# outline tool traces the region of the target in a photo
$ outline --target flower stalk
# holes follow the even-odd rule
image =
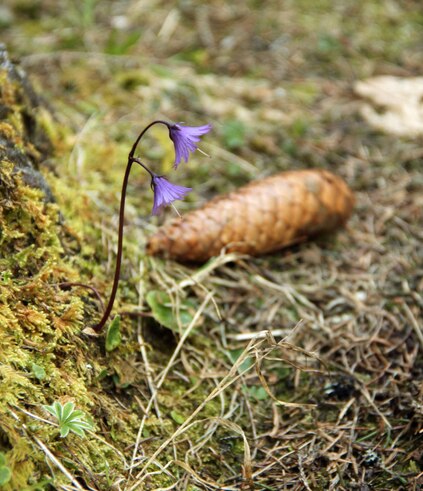
[[[155,120],[145,127],[138,136],[133,145],[128,155],[128,159],[122,184],[120,207],[119,213],[118,236],[117,252],[113,282],[111,293],[102,317],[100,321],[93,328],[96,332],[100,332],[105,325],[112,311],[118,287],[122,262],[124,218],[127,189],[130,174],[133,163],[140,165],[151,177],[151,185],[154,195],[153,215],[159,214],[164,207],[169,205],[173,205],[173,201],[182,199],[192,189],[170,183],[165,176],[160,176],[151,171],[140,159],[134,156],[138,145],[145,134],[151,127],[157,124],[162,124],[168,127],[170,137],[174,144],[175,150],[175,159],[174,168],[176,169],[182,159],[188,162],[189,152],[194,152],[197,148],[196,144],[199,140],[200,136],[210,131],[212,125],[207,125],[199,127],[190,127],[177,124],[172,124],[162,120]]]

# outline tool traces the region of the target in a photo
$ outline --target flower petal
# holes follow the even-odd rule
[[[212,129],[212,125],[209,124],[197,127],[184,126],[180,124],[175,124],[173,125],[169,125],[169,136],[174,143],[175,151],[175,157],[174,168],[177,168],[182,159],[183,161],[188,162],[190,152],[194,152],[197,148],[196,143],[200,141],[200,136],[201,136],[207,133]]]
[[[167,178],[163,176],[154,176],[152,179],[152,186],[154,194],[154,200],[152,214],[157,215],[161,212],[164,207],[169,205],[173,203],[173,201],[182,199],[193,189],[173,184],[167,180]]]

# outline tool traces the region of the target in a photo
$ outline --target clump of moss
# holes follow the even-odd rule
[[[66,442],[58,440],[56,428],[43,423],[38,423],[35,417],[46,417],[40,406],[58,400],[72,399],[78,407],[90,413],[96,401],[89,393],[88,364],[93,354],[98,352],[97,346],[90,342],[83,342],[80,337],[83,325],[84,303],[80,295],[58,288],[58,283],[78,274],[70,264],[60,240],[61,227],[57,205],[45,202],[43,192],[26,185],[19,174],[14,172],[14,163],[4,160],[0,165],[0,233],[0,343],[2,347],[0,354],[0,412],[1,426],[0,451],[4,452],[12,472],[11,480],[4,489],[22,489],[46,475],[51,475],[44,451],[35,443],[38,439],[53,451],[63,451],[67,446],[79,455],[83,447],[99,462],[98,456],[111,452],[103,445],[99,445],[94,439],[82,447],[78,438],[68,438]],[[35,415],[33,420],[21,411],[29,411]]]
[[[75,476],[95,472],[98,476],[94,479],[99,487],[111,472],[106,467],[111,468],[118,474],[122,468],[122,459],[111,447],[91,434],[83,441],[76,434],[60,440],[56,426],[40,420],[48,418],[41,405],[71,400],[93,420],[97,430],[100,423],[95,416],[116,410],[113,399],[102,391],[97,376],[103,369],[104,358],[97,340],[81,336],[86,312],[96,308],[85,291],[60,288],[60,283],[80,277],[80,273],[71,260],[75,250],[68,246],[75,239],[63,223],[58,205],[45,198],[48,188],[40,189],[33,180],[28,184],[28,176],[43,180],[35,168],[41,161],[42,153],[49,145],[39,148],[38,143],[49,141],[41,132],[36,113],[25,98],[25,87],[4,68],[0,73],[0,105],[5,116],[0,125],[0,390],[0,451],[4,455],[12,474],[10,481],[3,487],[7,491],[22,489],[52,477],[52,455],[59,461],[64,458],[70,459]],[[115,437],[117,442],[127,444],[134,439],[135,423],[128,411],[127,417],[120,418]],[[69,481],[59,471],[54,482]],[[106,420],[103,429],[115,424]]]

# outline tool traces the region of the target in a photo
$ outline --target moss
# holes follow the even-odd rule
[[[0,164],[0,339],[2,348],[0,352],[0,388],[1,450],[5,450],[8,463],[12,471],[12,480],[3,488],[7,491],[25,488],[51,474],[44,451],[36,441],[41,441],[60,460],[72,455],[70,468],[77,474],[83,473],[85,464],[89,466],[91,472],[98,472],[98,482],[102,482],[105,462],[117,475],[123,467],[119,456],[96,438],[88,436],[84,443],[75,434],[61,441],[55,428],[35,418],[48,418],[40,406],[56,401],[73,400],[78,408],[89,414],[96,410],[99,400],[112,400],[111,396],[90,394],[90,385],[96,385],[89,373],[89,366],[96,367],[108,361],[101,359],[100,348],[88,338],[81,339],[81,331],[84,326],[86,292],[65,291],[58,286],[59,282],[80,277],[80,273],[73,263],[73,250],[69,246],[70,235],[60,216],[58,204],[46,203],[44,191],[28,186],[23,180],[18,163],[8,148],[18,149],[22,158],[28,158],[26,167],[40,158],[40,153],[30,139],[24,119],[28,106],[21,106],[22,92],[17,83],[11,81],[2,73],[1,105],[8,107],[7,118],[0,125],[0,134],[7,144],[3,149],[3,159]],[[131,419],[119,418],[119,430],[116,434],[117,443],[133,441],[136,424]],[[44,110],[40,127],[48,127],[50,137],[58,140],[63,134]],[[59,474],[54,478],[58,483],[64,478]],[[67,192],[70,197],[75,192],[68,188]]]

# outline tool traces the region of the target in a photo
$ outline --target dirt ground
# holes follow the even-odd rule
[[[423,74],[423,12],[419,1],[324,1],[182,1],[8,0],[0,6],[1,40],[28,74],[54,115],[43,122],[56,149],[43,171],[56,197],[67,232],[59,236],[54,254],[36,258],[19,277],[2,276],[3,330],[20,330],[0,356],[0,391],[6,387],[10,397],[0,402],[0,464],[9,466],[12,476],[4,490],[288,490],[419,490],[423,483],[423,227],[423,133],[418,130],[423,109],[419,100],[412,116],[389,104],[399,93],[383,84],[380,89],[387,102],[382,105],[362,95],[356,83],[383,75],[413,79]],[[344,178],[356,194],[356,208],[345,229],[282,251],[256,258],[222,255],[203,266],[182,264],[145,256],[146,241],[163,221],[175,214],[171,208],[161,217],[151,217],[152,196],[146,176],[137,170],[131,177],[126,215],[122,277],[114,312],[142,312],[137,316],[122,315],[121,340],[116,349],[105,352],[104,339],[85,334],[98,317],[98,306],[88,291],[75,289],[58,294],[53,286],[60,281],[77,281],[94,286],[106,300],[113,276],[120,191],[127,154],[140,129],[158,117],[193,125],[213,123],[213,130],[200,145],[212,158],[197,153],[176,171],[172,171],[172,144],[159,128],[143,141],[142,155],[157,171],[194,190],[178,207],[181,214],[247,182],[287,169],[324,168]],[[94,428],[83,438],[73,433],[62,439],[42,405],[70,401],[84,411]],[[42,277],[30,280],[47,256],[51,259]],[[24,351],[26,338],[33,337],[37,349]],[[31,323],[20,309],[42,316]],[[397,133],[385,124],[388,117],[401,129]]]

